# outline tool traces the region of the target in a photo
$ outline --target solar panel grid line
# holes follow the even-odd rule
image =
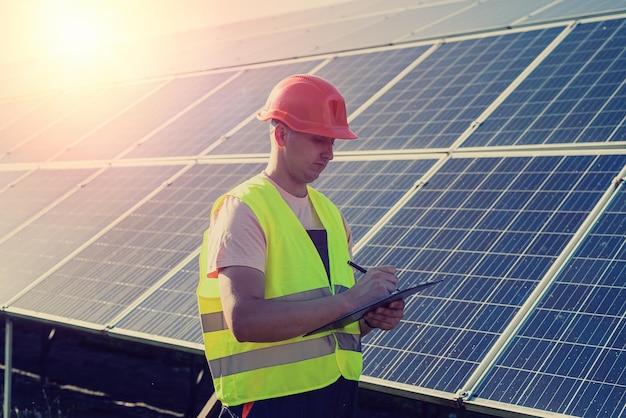
[[[258,164],[249,164],[245,167],[224,165],[218,169],[208,166],[195,165],[193,169],[164,188],[149,201],[135,209],[134,213],[106,233],[16,302],[16,306],[33,309],[36,305],[42,310],[62,316],[70,316],[100,324],[109,322],[164,275],[168,274],[172,267],[198,247],[197,231],[205,229],[211,205],[206,203],[217,198],[217,192],[225,192],[238,177],[249,177],[262,170]],[[192,334],[180,335],[179,328],[167,328],[163,325],[161,332],[167,335],[176,335],[184,339]],[[124,322],[131,324],[150,311],[143,306],[132,314],[133,320]],[[188,305],[179,306],[186,311],[196,312],[195,304],[191,311]],[[67,291],[69,282],[79,284]],[[185,242],[173,243],[181,236]],[[158,313],[152,314],[158,322]],[[49,300],[53,293],[56,300]],[[187,321],[184,315],[178,319]],[[165,319],[173,317],[166,313]]]
[[[31,140],[17,148],[1,160],[3,164],[27,162],[42,162],[62,150],[67,148],[70,144],[108,119],[113,115],[117,114],[131,102],[150,88],[155,83],[133,83],[123,86],[117,86],[109,88],[101,94],[87,106],[83,106],[69,117],[63,119]]]
[[[449,148],[448,142],[453,143],[489,103],[539,54],[560,31],[561,26],[537,31],[521,31],[503,34],[497,37],[473,37],[468,40],[445,43],[426,61],[397,85],[355,120],[365,136],[374,139],[394,139],[375,146],[389,148],[415,147],[420,148],[437,146]],[[493,55],[505,55],[508,70],[503,72],[499,66],[490,63]],[[367,140],[367,143],[353,144],[340,148],[370,147],[376,143]],[[450,69],[462,66],[463,71]],[[464,92],[462,96],[458,96],[459,90]]]
[[[10,113],[5,110],[3,111],[4,115],[3,121],[0,124],[0,133],[5,128],[16,121],[22,118],[26,115],[31,112],[39,106],[41,106],[45,103],[46,99],[50,100],[50,97],[42,97],[38,100],[34,100],[34,103],[29,103],[27,107],[26,104],[17,110],[14,110]],[[19,103],[19,100],[10,100],[8,101],[2,101],[2,106],[8,106],[14,103]],[[27,103],[26,99],[22,99]]]
[[[99,96],[104,94],[104,91],[101,90],[92,96],[85,98],[85,102],[76,103],[64,111],[58,114],[53,118],[47,121],[47,123],[42,126],[37,130],[28,134],[19,141],[14,144],[0,156],[0,161],[20,147],[27,143],[61,121],[71,116],[82,108],[82,106],[88,105],[92,102],[98,99]]]
[[[0,188],[0,194],[13,187],[17,184],[23,179],[27,177],[33,172],[36,170],[36,166],[31,168],[26,168],[27,171],[24,172],[8,183],[4,186]],[[17,167],[16,170],[20,170],[22,168]]]
[[[111,336],[135,342],[144,343],[148,342],[152,345],[184,352],[189,352],[193,354],[204,354],[204,344],[191,342],[174,338],[170,338],[160,335],[125,329],[115,328],[107,328],[102,331]]]
[[[440,161],[440,162],[430,174],[431,176],[436,174],[437,170],[451,158]],[[439,265],[445,263],[448,259],[454,255],[454,251],[450,251],[446,257],[439,261]],[[428,247],[430,242],[431,242],[437,238],[434,234],[424,242],[423,247]],[[437,200],[446,198],[442,193],[435,201],[431,202],[433,206],[437,204]],[[504,195],[504,192],[498,199],[491,203],[491,207],[494,207]],[[442,222],[444,223],[439,227],[444,228],[447,222],[452,221],[452,216],[449,216],[447,221]],[[457,210],[461,210],[464,202],[458,202]],[[456,246],[457,249],[463,245],[463,241],[457,241]],[[465,197],[465,201],[471,200],[473,195],[469,194]],[[476,220],[476,225],[480,224],[481,218]],[[488,215],[488,210],[482,216],[483,218]],[[489,249],[485,249],[485,254],[489,253]],[[409,200],[407,198],[401,203],[405,203]],[[412,231],[408,230],[404,233],[408,234]],[[487,181],[487,178],[483,178],[482,182]],[[408,260],[408,264],[410,264],[412,260]],[[424,184],[427,183],[427,179],[425,179]],[[509,183],[513,185],[513,180]],[[468,235],[462,239],[467,239]],[[476,187],[480,187],[479,183]],[[496,245],[495,241],[492,245]],[[413,257],[416,258],[417,254]]]
[[[515,346],[498,363],[498,370],[492,374],[491,381],[480,391],[484,397],[495,400],[507,399],[513,402],[544,409],[557,410],[585,417],[610,416],[621,417],[619,406],[626,405],[625,400],[623,365],[624,330],[626,326],[623,273],[626,259],[623,218],[625,193],[621,184],[606,210],[559,278],[553,288],[537,308],[533,317],[520,333]],[[501,390],[496,387],[504,379],[512,384],[510,389]],[[548,386],[558,389],[545,394],[538,388]],[[549,399],[549,393],[560,393],[561,397]],[[513,389],[525,396],[510,396]],[[537,354],[530,352],[527,347],[533,347]],[[550,356],[543,353],[555,353]]]
[[[597,120],[601,118],[606,110],[610,111],[608,108],[613,100],[619,100],[624,96],[626,89],[626,78],[613,92],[613,93],[607,96],[606,100],[602,103],[600,108],[590,117],[585,128],[581,129],[577,135],[573,140],[573,142],[582,142],[589,129],[594,125]],[[605,138],[591,138],[599,142],[603,140],[610,143],[613,139],[624,126],[626,122],[626,114],[617,125],[615,125],[609,135]],[[568,116],[573,115],[573,117],[577,117],[577,113],[574,113],[575,109],[573,108]],[[568,121],[564,118],[559,125],[562,125]],[[548,135],[547,139],[551,138]]]
[[[509,23],[509,26],[512,27],[518,26],[531,17],[541,13],[546,10],[550,9],[556,2],[552,1],[548,1],[547,4],[546,4],[531,12]]]
[[[201,247],[199,247],[183,259],[166,274],[164,275],[149,288],[140,296],[138,297],[114,318],[110,322],[105,325],[105,328],[112,329],[125,317],[155,292],[164,284],[168,282],[172,276],[176,274],[200,253]]]
[[[31,114],[41,107],[46,105],[47,101],[52,100],[53,96],[43,97],[33,103],[29,106],[22,108],[14,112],[9,117],[9,112],[4,113],[3,121],[0,124],[0,135],[2,135],[4,130],[11,127],[11,125],[15,123],[19,123],[21,119],[27,118],[29,114]],[[4,150],[0,150],[0,159],[6,155],[7,151],[6,149]]]
[[[142,146],[125,155],[125,158],[150,157],[161,157],[175,155],[197,155],[221,137],[234,126],[238,125],[244,116],[255,111],[262,106],[268,93],[268,87],[291,73],[306,73],[314,66],[316,61],[308,60],[292,60],[284,65],[275,64],[260,66],[247,66],[242,69],[241,75],[192,108],[176,121],[159,132]]]
[[[554,2],[553,7],[542,12],[549,12],[551,16],[543,16],[542,22],[559,22],[559,21],[575,19],[583,23],[591,23],[615,18],[619,19],[626,18],[625,8],[610,6],[603,8],[602,6],[598,9],[593,10],[588,8],[591,4],[592,8],[594,4],[590,3],[585,0],[569,0],[566,2]],[[535,24],[540,20],[537,19],[533,22],[528,22],[529,26]],[[579,9],[572,8],[573,3],[579,3],[575,6]],[[566,14],[562,13],[563,9],[568,9]],[[536,15],[541,19],[542,13]],[[601,2],[592,2],[601,5]],[[581,9],[581,4],[584,4]],[[534,17],[533,15],[530,19]]]
[[[362,375],[359,380],[359,387],[376,391],[380,391],[382,387],[385,392],[411,399],[417,399],[427,401],[431,399],[448,400],[454,402],[449,393],[447,392],[425,388],[424,391],[417,391],[415,386],[406,384],[399,382],[390,382],[387,380],[373,376],[366,375]]]
[[[617,194],[619,183],[614,180],[606,190],[560,254],[530,295],[484,358],[480,365],[468,379],[463,388],[458,392],[458,396],[466,400],[471,400],[477,388],[494,366],[499,357],[512,341],[520,329],[526,322],[543,297],[549,290],[575,252],[583,242],[599,218],[610,204],[612,200]],[[626,175],[626,166],[625,166],[618,177]]]
[[[9,233],[22,223],[43,210],[62,194],[81,186],[80,181],[94,173],[94,169],[79,169],[75,170],[62,170],[29,172],[27,177],[16,186],[6,187],[0,201],[0,238]]]
[[[401,36],[391,41],[391,43],[399,43],[404,41],[412,35],[419,30],[423,30],[427,28],[435,26],[455,16],[463,13],[477,6],[482,2],[479,1],[474,1],[465,6],[455,10],[450,13],[443,14],[438,18],[434,19],[428,23],[417,28],[412,32]],[[450,2],[446,2],[441,4],[442,6]],[[434,6],[440,6],[437,4],[433,5]],[[427,6],[432,6],[430,5],[424,5]]]
[[[353,116],[352,106],[359,107],[401,71],[411,64],[426,48],[422,46],[409,48],[390,48],[389,50],[377,48],[373,51],[335,54],[320,62],[311,70],[307,69],[307,73],[313,73],[329,80],[341,91],[347,103],[348,121]],[[269,153],[269,141],[265,140],[261,145],[258,138],[267,138],[266,128],[257,122],[244,126],[221,144],[217,144],[211,151],[215,154],[265,152]],[[264,98],[259,100],[258,107],[262,105]]]
[[[608,142],[604,143],[596,142],[563,143],[543,144],[507,145],[497,145],[486,147],[465,147],[454,150],[454,155],[460,156],[471,157],[506,156],[525,155],[529,156],[570,155],[588,155],[592,154],[603,155],[618,155],[626,153],[626,142]],[[626,122],[626,115],[624,119]]]
[[[353,253],[357,255],[362,247],[366,245],[372,237],[374,237],[383,226],[396,214],[399,209],[403,207],[408,200],[420,189],[437,170],[441,165],[445,164],[446,158],[439,158],[437,162],[420,178],[415,180],[412,187],[408,189],[404,195],[374,224],[370,227],[363,237],[353,244]]]
[[[101,327],[89,322],[78,319],[61,317],[56,315],[21,308],[14,306],[3,306],[1,311],[10,317],[21,318],[28,320],[32,320],[33,318],[37,318],[37,321],[54,325],[58,325],[75,329],[82,331],[102,332],[104,330]]]
[[[626,125],[626,114],[617,125],[613,128],[611,132],[607,138],[607,142],[609,141],[613,141],[613,137],[621,130],[623,130]],[[626,143],[626,141],[621,141],[621,145],[622,144]]]
[[[481,124],[485,122],[488,118],[500,104],[506,100],[510,95],[545,59],[571,32],[576,26],[572,23],[564,28],[542,52],[512,81],[500,94],[476,119],[459,137],[450,147],[453,150],[459,149],[463,143]]]
[[[160,192],[165,187],[167,187],[167,182],[154,190],[132,206],[117,218],[67,255],[53,266],[34,280],[6,302],[3,306],[10,306],[26,294],[32,289],[52,275],[56,271],[64,265],[79,255],[79,254],[129,216],[138,208],[145,203],[152,197]],[[170,181],[181,176],[193,166],[191,165],[184,167],[169,179]],[[90,181],[102,174],[106,169],[99,171],[90,177]],[[38,214],[40,216],[44,213],[50,210],[51,206]],[[64,199],[68,196],[55,202],[55,206]],[[7,240],[6,236],[0,240],[1,243]],[[72,193],[79,189],[74,189]]]
[[[95,126],[80,137],[68,144],[64,149],[60,150],[44,161],[51,161],[55,160],[68,150],[82,143],[86,139],[90,138],[95,133],[104,127],[108,125],[153,94],[159,90],[171,81],[169,77],[161,83],[157,83],[152,89],[149,89],[146,93],[131,101],[125,106],[124,106],[117,112],[110,117]]]
[[[206,99],[243,74],[243,71],[238,71],[228,78],[191,103],[155,129],[138,140],[137,143],[132,145],[128,148],[117,155],[114,159],[120,159],[135,149],[137,145],[141,145],[170,125]]]
[[[432,367],[430,369],[432,374],[432,370],[438,369],[442,370],[444,369],[448,369],[452,366],[445,366],[441,365],[437,366],[436,365],[432,365]],[[397,242],[398,244],[398,239],[394,238],[394,242],[396,242],[396,246],[395,244],[394,246],[396,253],[401,252],[401,248],[398,247]],[[545,189],[547,190],[558,190],[562,188],[562,186],[552,187],[552,186]],[[569,167],[572,165],[570,164],[564,167],[571,173],[574,174],[574,172],[570,171],[575,167]],[[589,167],[591,167],[591,165],[590,161],[593,161],[593,159],[590,160],[588,157],[587,159],[583,160],[578,159],[578,160],[583,162],[584,163],[585,161],[589,162],[588,168]],[[419,337],[414,336],[416,335],[411,335],[411,341],[419,340]],[[553,208],[549,209],[550,212],[558,212],[558,210],[556,206]],[[521,168],[517,167],[509,167],[509,169],[511,168],[515,168],[514,172],[518,171]],[[386,341],[387,343],[392,344],[391,346],[393,347],[393,341]],[[390,377],[393,381],[393,379],[398,378],[398,376],[392,376]],[[449,342],[449,338],[447,337],[445,341],[447,345]],[[403,275],[407,273],[407,272],[400,271],[400,274]],[[464,322],[467,322],[466,318],[466,314],[462,317],[464,318]],[[545,175],[540,172],[538,172],[536,173],[540,174],[545,177]],[[558,177],[559,176],[554,176],[552,177],[556,180]],[[543,199],[534,199],[538,202],[542,200]],[[441,264],[438,259],[437,261],[437,265]],[[444,218],[444,219],[449,215],[445,215],[441,218]],[[453,369],[458,370],[458,368],[457,367],[453,367]],[[477,271],[478,277],[480,277],[480,273],[478,272]],[[420,385],[418,381],[414,384],[419,385]],[[389,374],[392,372],[385,372],[385,374]],[[456,207],[460,205],[456,204],[453,206]],[[409,346],[409,348],[406,348],[410,351],[412,351]],[[369,254],[369,249],[365,252]],[[403,265],[406,264],[403,260],[402,266]],[[455,188],[457,188],[461,186],[461,184],[459,184],[459,186]],[[540,228],[542,229],[542,230],[546,228],[544,227]],[[482,253],[483,251],[481,248],[480,252]],[[405,318],[405,319],[409,320],[411,318]],[[523,183],[520,183],[520,185],[523,185]],[[587,188],[583,188],[584,191]],[[426,309],[429,311],[430,313],[430,309]],[[388,338],[385,338],[385,340],[388,340]],[[368,347],[367,343],[365,347]],[[537,166],[536,162],[534,165]],[[536,169],[538,167],[535,167],[535,171]],[[420,264],[412,263],[418,265]],[[367,372],[369,373],[370,371],[368,370]],[[517,212],[517,209],[514,211]],[[500,276],[500,273],[497,274]],[[388,370],[386,367],[385,370]],[[406,378],[406,376],[402,377],[405,378]],[[547,160],[545,161],[549,161],[551,160]],[[535,229],[534,225],[533,228],[534,229]],[[519,251],[515,251],[516,253]],[[468,273],[466,274],[470,274],[470,275],[472,274]],[[554,183],[554,181],[551,182]],[[430,204],[426,205],[429,206],[429,205]],[[453,240],[452,240],[453,242],[455,241]],[[515,274],[512,275],[515,276]],[[369,360],[372,361],[372,359]],[[469,376],[469,375],[470,374],[466,375]],[[420,386],[423,387],[423,385]],[[458,386],[461,387],[461,385]],[[595,198],[594,201],[595,203]],[[494,227],[496,226],[491,226]],[[550,231],[545,231],[548,232]],[[532,251],[535,252],[537,251]],[[461,298],[464,299],[466,298]],[[491,305],[494,306],[496,305]]]
[[[591,360],[591,362],[587,363],[585,368],[587,371],[581,379],[583,381],[594,381],[593,374],[596,373],[598,363],[604,360],[599,356],[597,356]],[[604,345],[597,347],[602,351],[610,349],[610,341],[614,341],[617,334],[621,331],[619,327],[613,327],[610,332],[610,335],[606,336]],[[559,354],[555,351],[556,345],[555,343],[551,352],[547,352],[543,362],[544,364],[548,364],[548,358],[553,358]],[[571,406],[577,401],[575,396],[569,396],[569,402],[563,405],[564,410],[570,410]],[[587,300],[593,296],[591,290],[586,297]],[[586,300],[582,300],[581,304],[585,304]],[[539,366],[540,370],[545,367]],[[595,380],[599,383],[601,381]]]
[[[547,134],[551,142],[571,142],[574,138],[579,141],[605,141],[610,129],[618,137],[611,140],[621,141],[626,137],[623,130],[615,129],[615,120],[623,118],[623,105],[619,99],[625,59],[621,45],[625,36],[623,20],[608,20],[603,22],[582,24],[578,23],[575,29],[499,108],[491,116],[487,124],[465,141],[464,146],[481,145],[545,143]],[[563,114],[574,106],[577,112],[566,118]],[[555,129],[557,123],[566,123],[563,129]],[[593,100],[581,100],[581,94],[585,94]],[[597,108],[604,103],[604,112],[597,112]],[[600,84],[592,87],[598,78]],[[559,100],[553,100],[557,95]]]
[[[443,259],[439,260],[438,263],[443,265],[452,257],[459,253],[464,253],[461,249],[463,247],[465,240],[469,239],[470,234],[467,234],[459,240],[455,242],[454,246]],[[432,316],[436,316],[442,314],[447,307],[442,304],[429,314]],[[504,198],[506,189],[506,187],[500,196],[489,204],[492,209],[497,206],[500,201]],[[489,215],[489,208],[486,208],[481,218],[476,219],[475,225],[479,225],[484,218]],[[495,240],[490,246],[484,249],[484,256],[493,252],[492,249],[497,243]],[[422,247],[427,248],[429,247],[429,243],[436,239],[436,235],[432,235],[429,240],[423,243]],[[446,227],[446,223],[452,220],[454,216],[448,216],[448,220],[439,226],[442,229]],[[471,194],[469,194],[465,197],[466,201],[473,198]],[[467,317],[466,319],[467,323],[472,321],[472,317]],[[413,340],[418,340],[420,339],[419,335],[415,335]],[[452,346],[455,340],[446,340]],[[457,206],[459,208],[463,207],[463,203],[459,202]],[[475,186],[477,190],[480,189],[480,183]],[[457,334],[457,336],[452,338],[460,338],[462,334]],[[470,315],[478,315],[478,311],[476,311]],[[482,179],[483,183],[487,181],[487,177]],[[470,270],[467,275],[472,275],[472,271]],[[509,185],[515,183],[512,179]],[[412,264],[412,261],[409,260],[407,264]],[[436,206],[436,201],[431,203]],[[439,199],[444,197],[442,194]],[[418,254],[413,257],[417,258]],[[485,298],[490,299],[487,295]],[[462,172],[459,176],[463,176]],[[475,264],[478,265],[478,260]],[[521,168],[520,173],[523,171]],[[495,291],[496,289],[491,290]]]
[[[584,74],[585,70],[595,61],[594,58],[597,57],[605,46],[612,41],[611,37],[604,39],[602,45],[598,45],[596,50],[571,76],[571,77],[561,89],[552,97],[544,108],[531,123],[521,135],[525,135],[539,124],[543,116],[552,108],[563,102],[567,102],[567,99],[561,99],[566,96],[572,86],[574,89],[579,80],[578,77]],[[567,120],[567,113],[558,121],[556,126],[550,127],[550,131],[545,138],[543,142],[548,142],[552,136],[556,133]],[[587,91],[586,94],[591,90],[598,80],[596,78],[590,85],[585,86]],[[590,32],[587,39],[589,39],[594,33]],[[577,99],[581,101],[584,100],[584,96]],[[608,105],[608,101],[605,101],[604,106]],[[574,111],[572,107],[569,111],[570,112]],[[578,136],[581,136],[583,132],[580,132]],[[614,96],[615,92],[611,95]],[[604,69],[606,72],[607,68]],[[597,118],[598,113],[596,113]]]
[[[162,336],[193,344],[202,344],[202,334],[197,309],[195,293],[197,287],[199,254],[195,258],[191,259],[188,264],[172,275],[168,281],[141,303],[138,307],[117,323],[113,331],[131,331]]]
[[[231,137],[238,132],[245,126],[252,121],[256,119],[257,112],[261,109],[262,105],[259,108],[259,109],[250,114],[233,127],[228,131],[222,135],[214,142],[208,146],[203,150],[199,152],[198,156],[204,156],[209,154],[215,149],[219,147],[223,142],[228,140]],[[329,57],[318,64],[311,72],[312,75],[320,68],[321,68],[330,62],[331,60]]]
[[[375,102],[403,78],[425,60],[437,49],[441,46],[442,42],[436,42],[429,49],[424,52],[403,70],[400,72],[384,86],[371,96],[369,100],[366,101],[348,116],[348,122],[351,122],[355,119],[365,110]]]
[[[196,77],[171,77],[157,89],[140,101],[127,111],[120,114],[118,118],[57,156],[56,160],[87,160],[99,158],[112,159],[127,148],[136,145],[137,141],[160,125],[162,121],[167,120],[216,83],[228,75],[222,72],[208,75],[204,74]],[[145,149],[148,144],[152,145],[160,135],[156,134],[144,147],[136,147],[132,149],[138,152]]]
[[[85,178],[79,182],[73,187],[46,206],[15,227],[9,232],[0,238],[0,244],[5,242],[31,224],[42,216],[78,191],[86,184],[90,182],[107,169],[103,168]],[[28,176],[32,174],[37,170],[33,170],[18,179],[21,181]]]

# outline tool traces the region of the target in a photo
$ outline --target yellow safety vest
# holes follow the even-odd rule
[[[205,354],[209,364],[217,397],[224,404],[230,406],[304,392],[328,386],[341,376],[351,380],[358,380],[362,370],[362,360],[359,323],[353,323],[340,330],[306,337],[297,337],[284,341],[268,343],[238,342],[227,327],[223,315],[217,278],[207,278],[206,243],[209,230],[206,230],[200,261],[200,279],[197,294],[205,347]],[[309,187],[308,192],[314,208],[327,232],[331,285],[317,250],[300,222],[272,184],[258,175],[226,194],[238,197],[252,209],[265,233],[267,244],[265,283],[265,299],[310,300],[341,292],[354,285],[354,275],[347,263],[349,255],[345,228],[339,211],[324,195]],[[214,204],[213,213],[221,206],[225,194]]]

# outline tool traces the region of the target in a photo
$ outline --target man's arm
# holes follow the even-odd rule
[[[395,290],[397,286],[397,279],[394,268],[389,266],[372,268],[354,286],[343,293],[313,300],[301,301],[265,300],[264,295],[264,274],[257,269],[243,266],[231,266],[219,270],[219,281],[222,304],[226,322],[237,341],[265,342],[281,341],[302,335],[325,324],[366,303],[384,296]],[[382,320],[377,316],[372,318],[376,326],[386,326],[390,319]],[[389,317],[383,313],[377,315]]]

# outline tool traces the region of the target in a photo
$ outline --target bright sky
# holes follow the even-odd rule
[[[111,44],[163,34],[177,32],[225,23],[344,2],[349,0],[71,0],[0,0],[0,64],[20,60],[47,53],[61,53],[75,56]]]

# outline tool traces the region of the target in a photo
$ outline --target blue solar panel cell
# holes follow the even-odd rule
[[[195,294],[198,281],[198,257],[194,257],[187,265],[173,275],[169,280],[150,295],[126,316],[118,322],[112,332],[118,329],[152,335],[195,344],[202,344],[202,337],[201,328],[199,324],[198,311]]]
[[[183,77],[169,81],[163,80],[155,84],[154,88],[137,102],[130,102],[126,104],[129,108],[105,125],[93,132],[71,148],[56,157],[54,161],[64,161],[94,159],[112,159],[128,153],[139,142],[144,140],[181,113],[190,105],[228,77],[228,74],[207,74],[196,77]]]
[[[87,103],[77,108],[31,138],[19,147],[15,148],[9,155],[2,159],[2,163],[39,162],[48,161],[72,146],[97,129],[122,113],[124,109],[154,88],[159,82],[139,83],[112,87],[99,92],[95,98]]]
[[[339,144],[339,150],[430,148],[449,147],[502,91],[541,51],[556,36],[557,30],[553,29],[448,43],[442,45],[382,97],[355,119],[353,126],[365,140]],[[506,70],[502,69],[502,61],[507,63]]]
[[[331,62],[321,68],[316,74],[332,82],[345,98],[348,113],[355,110],[427,49],[424,47],[411,48],[346,56],[334,58]],[[267,127],[255,119],[227,140],[214,149],[211,153],[218,154],[242,154],[269,153],[269,141],[267,137]],[[264,97],[258,103],[258,107],[262,106],[266,98]]]
[[[0,171],[0,191],[8,187],[9,187],[21,177],[27,173],[23,171]]]
[[[202,339],[195,297],[199,245],[216,197],[264,168],[269,146],[268,127],[253,117],[276,82],[289,74],[314,72],[335,84],[346,99],[351,128],[361,137],[355,141],[335,141],[335,159],[313,185],[336,203],[352,228],[355,260],[364,266],[397,265],[401,288],[435,278],[443,281],[408,299],[404,319],[393,332],[374,331],[363,338],[364,380],[422,396],[454,399],[473,408],[501,408],[507,414],[626,417],[626,316],[626,188],[615,177],[626,172],[626,154],[620,147],[626,139],[626,8],[616,0],[450,2],[446,5],[404,0],[392,7],[383,0],[368,0],[367,13],[345,21],[345,15],[323,25],[287,27],[261,38],[241,39],[235,30],[213,46],[259,45],[256,62],[172,77],[0,102],[0,301],[3,313],[94,328],[112,335],[201,352]],[[303,51],[287,34],[302,34],[310,29],[322,38],[308,37]],[[470,15],[493,24],[480,34]],[[393,45],[367,43],[395,32]],[[562,19],[564,10],[577,15],[574,26]],[[613,11],[617,13],[587,19],[583,14]],[[543,17],[552,20],[547,25],[525,26]],[[341,26],[344,35],[325,33],[325,29]],[[295,59],[271,61],[293,50]],[[430,23],[405,31],[417,20]]]
[[[626,301],[626,285],[623,279],[626,266],[625,212],[626,194],[622,188],[547,293],[542,299],[477,392],[477,396],[570,415],[586,417],[608,416],[615,417],[621,416],[626,395],[626,377],[623,372],[623,348],[626,343],[624,313]],[[547,396],[544,385],[558,389],[568,396]]]
[[[81,258],[89,260],[102,260],[103,256],[109,264],[125,263],[127,273],[132,270],[131,264],[136,263],[138,255],[130,248],[146,248],[146,231],[152,231],[156,240],[150,247],[157,252],[164,248],[186,248],[190,251],[198,245],[197,234],[191,235],[192,241],[188,246],[166,242],[167,236],[187,230],[193,232],[199,230],[198,225],[191,224],[188,228],[181,228],[179,223],[168,233],[165,218],[169,212],[175,211],[179,217],[194,216],[207,226],[209,210],[218,190],[224,192],[229,187],[261,171],[262,165],[246,165],[204,166],[185,176],[183,181],[187,186],[172,194],[179,187],[176,182],[152,200],[143,205],[132,219],[133,236],[129,236],[123,224],[108,233],[94,245],[82,252]],[[334,200],[346,217],[353,225],[353,234],[355,241],[379,219],[424,173],[436,160],[413,161],[409,160],[392,161],[336,161],[331,164],[314,186]],[[196,259],[193,266],[188,266],[180,271],[116,326],[121,329],[153,333],[170,338],[178,338],[190,343],[200,343],[201,339],[196,312],[194,292],[197,281]],[[188,316],[175,301],[184,295],[193,303],[193,310],[185,303],[189,309]],[[122,242],[129,248],[125,251],[116,251],[112,248]],[[107,253],[118,253],[122,259],[101,254],[103,249],[107,249]],[[197,190],[211,191],[209,195],[198,197]],[[145,265],[154,269],[161,265],[156,261]],[[177,305],[178,309],[175,313],[167,308],[171,304]],[[204,206],[204,216],[200,216],[197,205]],[[182,202],[171,208],[167,208],[173,202]],[[215,181],[219,175],[222,181]],[[95,263],[91,269],[97,268]]]
[[[437,160],[429,160],[356,161],[347,162],[341,161],[335,161],[330,164],[322,175],[313,185],[330,198],[340,209],[349,223],[352,231],[354,241],[358,242],[372,226],[382,218],[396,202],[414,186],[432,166]]]
[[[368,336],[365,341],[366,359],[365,374],[393,381],[393,376],[375,371],[392,347],[403,354],[401,369],[420,369],[423,363],[428,364],[422,375],[411,373],[411,380],[399,380],[395,382],[451,392],[459,390],[482,357],[502,332],[568,243],[591,209],[593,205],[562,212],[563,203],[582,195],[590,195],[597,202],[626,161],[625,156],[594,156],[560,157],[524,157],[468,159],[451,159],[439,170],[355,256],[369,264],[392,264],[398,266],[403,287],[430,278],[447,278],[444,282],[411,299],[404,321],[418,324],[415,329],[404,327],[391,333]],[[585,176],[603,177],[603,187],[592,191],[586,186]],[[446,335],[446,344],[438,348],[437,339],[441,332]],[[423,341],[424,345],[416,349],[407,348]],[[393,338],[395,346],[391,346],[386,338]]]
[[[175,167],[126,167],[107,170],[81,187],[74,189],[74,193],[62,199],[24,227],[0,243],[0,287],[0,300],[5,301],[14,296],[95,236],[116,219],[160,185],[179,168]],[[51,179],[67,177],[71,179],[82,170],[65,170],[56,175],[42,169],[41,176],[48,175]],[[47,294],[45,298],[46,303],[55,304],[54,298]],[[109,266],[103,264],[99,267],[106,270]],[[33,307],[37,311],[39,306],[35,303]]]
[[[140,147],[127,154],[125,158],[165,157],[196,155],[202,153],[220,138],[263,106],[271,88],[281,79],[293,73],[305,73],[311,70],[318,62],[312,61],[300,63],[281,65],[245,70],[241,75],[234,79],[218,90],[195,105],[170,124],[154,134]],[[266,141],[267,136],[263,134],[262,138]],[[237,153],[245,152],[240,148]]]
[[[186,257],[200,246],[202,233],[208,225],[212,203],[220,195],[241,181],[261,171],[264,165],[258,164],[244,164],[242,168],[234,170],[235,165],[196,165],[148,200],[83,250],[74,258],[63,264],[48,277],[15,302],[15,306],[68,318],[75,318],[96,324],[105,325],[146,291]],[[151,170],[163,171],[163,167],[134,168],[145,175]],[[169,169],[171,175],[182,168],[174,166]]]
[[[573,143],[584,142],[612,142],[625,140],[623,115],[625,111],[624,94],[626,87],[623,82],[626,77],[626,59],[622,46],[626,40],[626,21],[621,19],[589,23],[578,25],[488,118],[462,145],[472,146]]]
[[[27,109],[29,110],[9,122],[7,119],[11,114],[3,115],[0,121],[0,158],[13,151],[21,145],[60,120],[68,117],[75,111],[83,106],[89,106],[90,102],[104,92],[102,89],[95,89],[81,90],[83,89],[60,94],[51,95],[39,100],[38,104]]]
[[[14,185],[3,192],[0,201],[0,238],[40,211],[51,204],[61,196],[75,188],[91,174],[95,173],[95,170],[75,170],[38,170],[23,178]]]

